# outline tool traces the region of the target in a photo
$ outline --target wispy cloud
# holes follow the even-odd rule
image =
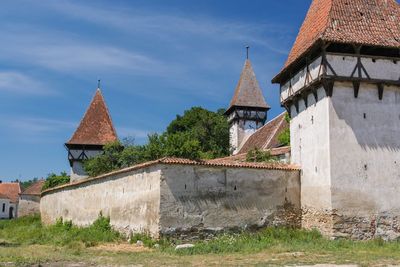
[[[75,40],[70,40],[66,37],[61,38],[57,38],[57,33],[50,30],[43,32],[32,29],[15,29],[15,27],[2,29],[2,40],[0,47],[3,52],[0,54],[0,58],[37,66],[65,73],[89,72],[102,71],[113,72],[122,70],[132,72],[135,74],[143,74],[150,73],[155,74],[165,72],[167,69],[163,63],[157,60],[138,52],[127,50],[111,45],[106,45],[96,44],[89,41]],[[29,48],[26,46],[29,42]]]
[[[10,115],[8,116],[2,115],[4,116],[0,116],[0,123],[1,133],[5,135],[9,136],[9,140],[16,139],[19,141],[33,143],[41,143],[54,142],[54,137],[60,135],[60,133],[71,132],[76,126],[76,122],[52,119],[41,117],[24,116],[20,115],[14,116]]]
[[[6,92],[18,94],[39,95],[53,95],[57,93],[49,89],[46,85],[39,81],[25,74],[19,72],[11,71],[0,71],[0,92]]]
[[[190,36],[197,38],[206,38],[210,41],[221,41],[228,42],[234,40],[252,43],[259,46],[263,46],[277,53],[286,54],[287,52],[279,41],[279,36],[285,38],[291,30],[287,26],[274,23],[246,23],[238,21],[225,20],[202,16],[187,16],[170,12],[160,12],[138,8],[134,9],[123,9],[106,7],[99,5],[88,5],[87,2],[66,1],[41,1],[42,5],[51,8],[56,11],[67,16],[121,31],[141,33],[141,34],[157,36],[164,41],[169,41],[174,42],[178,39],[184,38],[190,40]],[[275,38],[269,38],[272,34]]]

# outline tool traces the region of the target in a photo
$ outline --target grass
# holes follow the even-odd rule
[[[175,251],[175,245],[180,242],[166,239],[154,240],[146,235],[133,235],[130,239],[132,245],[127,244],[123,237],[111,229],[109,219],[102,216],[93,224],[84,228],[77,227],[68,222],[60,220],[53,226],[42,226],[39,215],[10,221],[0,221],[0,264],[10,262],[16,265],[34,264],[48,262],[51,266],[58,262],[62,266],[72,262],[86,264],[128,265],[133,263],[148,266],[203,266],[240,265],[244,266],[253,265],[318,264],[316,263],[358,264],[366,266],[384,264],[400,264],[400,241],[388,242],[377,240],[359,242],[348,240],[329,240],[323,237],[316,231],[311,231],[281,228],[270,228],[255,232],[245,232],[237,234],[223,234],[211,240],[196,242],[194,248]],[[153,249],[137,249],[135,243],[139,240],[143,241],[144,245]],[[129,251],[118,248],[119,244],[133,249]],[[97,245],[101,245],[101,249],[97,249]],[[107,246],[114,247],[111,251]],[[157,243],[159,248],[154,248]]]
[[[109,218],[104,217],[100,214],[99,218],[94,223],[88,227],[83,228],[75,226],[69,221],[58,220],[56,224],[49,226],[43,226],[38,215],[20,218],[15,220],[8,220],[0,221],[0,240],[3,240],[3,243],[9,244],[9,246],[25,245],[44,245],[67,246],[72,246],[82,244],[86,247],[94,246],[100,243],[109,242],[121,241],[122,239],[119,233],[111,229],[109,222]]]

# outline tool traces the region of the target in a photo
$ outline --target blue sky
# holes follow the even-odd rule
[[[35,177],[44,177],[51,172],[69,171],[66,151],[63,145],[73,133],[84,113],[97,87],[97,79],[101,79],[102,89],[116,128],[120,137],[133,136],[139,144],[145,142],[148,133],[161,132],[176,115],[193,106],[200,106],[213,110],[228,106],[245,60],[245,45],[250,44],[250,58],[267,101],[272,106],[269,119],[282,112],[279,104],[278,87],[270,83],[271,78],[281,69],[308,8],[311,0],[254,0],[250,1],[240,0],[163,0],[101,1],[3,0],[0,11],[0,180],[7,181],[15,179],[25,180]]]

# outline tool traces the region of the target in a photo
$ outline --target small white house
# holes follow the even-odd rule
[[[16,218],[18,215],[18,209],[19,195],[21,192],[20,184],[18,183],[0,183],[0,219],[9,219]]]

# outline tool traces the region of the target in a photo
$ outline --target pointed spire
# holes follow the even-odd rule
[[[266,110],[270,108],[266,102],[258,82],[251,63],[249,59],[246,59],[240,78],[238,83],[233,97],[229,106],[228,111],[234,107],[252,107],[256,108],[267,109]]]
[[[101,92],[100,88],[97,88],[96,92],[79,126],[75,132],[72,137],[67,143],[67,145],[77,144],[82,145],[103,145],[110,142],[118,140],[107,106]]]
[[[284,68],[278,76],[274,78],[274,82],[278,82],[278,78],[284,71],[298,60],[305,56],[314,46],[321,45],[322,42],[329,42],[345,44],[363,45],[390,48],[398,48],[400,44],[400,5],[394,0],[313,0],[308,12],[286,62]]]

